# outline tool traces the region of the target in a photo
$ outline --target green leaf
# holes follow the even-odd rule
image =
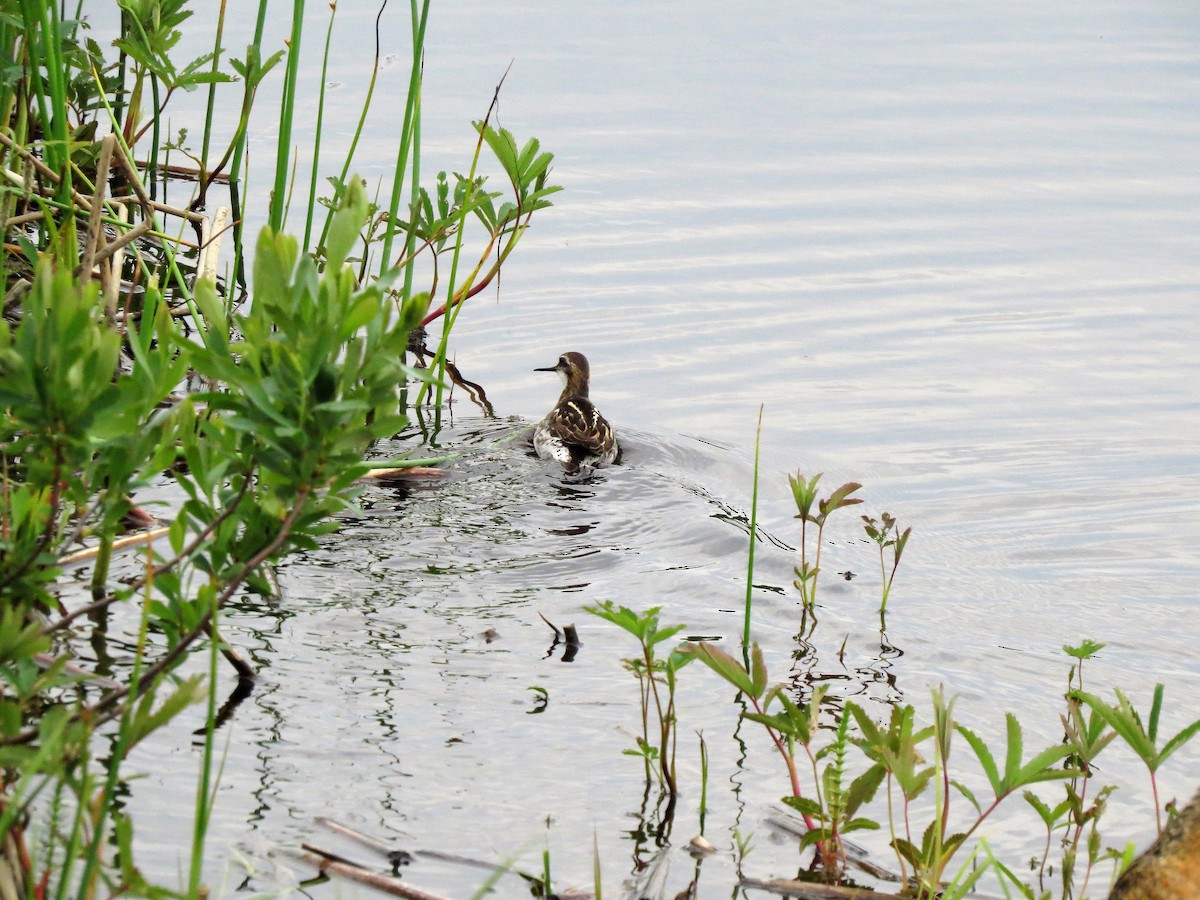
[[[821,843],[829,839],[830,835],[830,830],[822,825],[817,827],[802,834],[799,843],[799,848],[803,850]]]
[[[176,689],[155,710],[154,705],[155,697],[153,692],[140,698],[135,711],[129,722],[127,749],[131,749],[142,739],[168,722],[189,705],[203,698],[203,676],[195,675],[182,680]]]
[[[1162,751],[1158,754],[1158,760],[1159,764],[1165,762],[1177,749],[1190,740],[1200,731],[1200,720],[1197,720],[1184,728],[1164,744]]]
[[[874,796],[882,782],[886,773],[884,766],[877,762],[852,781],[845,795],[844,804],[845,814],[852,817],[862,805],[870,801]]]
[[[881,827],[879,823],[873,820],[864,818],[854,818],[842,824],[840,831],[844,834],[852,831],[875,830],[879,830]]]
[[[850,498],[850,494],[860,489],[863,485],[853,482],[849,482],[834,490],[827,499],[819,503],[819,509],[822,516],[826,516],[839,508],[864,502],[858,498]]]
[[[341,323],[342,336],[347,339],[382,313],[380,298],[374,295],[367,295],[360,298],[352,307]]]
[[[971,804],[977,814],[982,815],[982,808],[974,793],[964,784],[956,780],[952,780],[951,785],[961,793]]]
[[[664,641],[668,640],[686,628],[686,624],[679,624],[658,628],[656,621],[649,632],[646,641],[647,645],[652,647]]]
[[[805,797],[800,797],[789,795],[781,798],[781,802],[802,814],[812,818],[819,819],[823,817],[823,811],[818,803],[813,799]]]
[[[1023,751],[1023,733],[1019,722],[1014,714],[1010,712],[1006,714],[1006,751],[1004,785],[1013,785],[1017,779]]]
[[[923,868],[920,852],[916,846],[906,839],[897,837],[891,842],[891,846],[898,852],[909,865],[918,870]]]
[[[1126,696],[1120,690],[1116,690],[1119,705],[1111,706],[1096,696],[1086,692],[1075,692],[1074,695],[1086,703],[1112,727],[1153,772],[1157,766],[1157,749],[1147,736],[1143,728],[1139,717]]]
[[[1149,719],[1147,734],[1151,742],[1157,743],[1157,733],[1163,698],[1164,690],[1164,684],[1158,683],[1155,687]]]
[[[766,689],[768,680],[768,673],[760,646],[755,642],[751,648],[751,668],[750,673],[753,692],[750,696],[760,697]]]
[[[229,335],[229,330],[224,308],[217,295],[215,281],[209,277],[202,277],[197,280],[194,289],[193,296],[210,328],[215,330],[227,342]]]
[[[1090,659],[1106,646],[1104,643],[1098,643],[1089,639],[1085,639],[1080,645],[1075,647],[1068,645],[1063,645],[1062,649],[1068,655],[1081,660]]]
[[[749,696],[757,699],[761,694],[744,667],[727,653],[709,641],[686,644],[680,648],[680,652],[691,654],[738,689]]]
[[[983,741],[975,733],[965,726],[956,723],[954,728],[962,734],[972,748],[982,767],[995,795],[1000,796],[1003,791],[1004,786],[992,753]]]

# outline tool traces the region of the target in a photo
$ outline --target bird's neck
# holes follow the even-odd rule
[[[559,403],[571,397],[587,399],[588,397],[589,386],[587,380],[576,377],[569,376],[564,373],[563,376],[565,383],[564,387],[559,399]]]

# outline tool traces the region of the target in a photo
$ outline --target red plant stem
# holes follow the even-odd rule
[[[492,267],[482,281],[474,285],[464,293],[460,292],[438,308],[425,316],[420,323],[420,327],[424,327],[441,316],[445,315],[449,308],[455,307],[484,290],[492,281],[499,272],[501,263],[506,259],[514,244],[510,241],[506,248],[500,254],[500,258]],[[528,227],[533,212],[525,214],[525,220],[523,224],[518,224],[514,231],[518,235]],[[495,235],[485,251],[485,255],[490,253],[491,248],[500,235]],[[483,266],[483,257],[477,267],[476,272]]]
[[[788,768],[793,796],[802,797],[802,792],[799,782],[798,773],[796,769],[794,759],[784,747],[777,732],[768,726],[767,731]],[[800,812],[807,828],[811,830],[816,830],[817,826],[806,813]],[[751,702],[758,714],[764,714],[757,698],[751,697]]]

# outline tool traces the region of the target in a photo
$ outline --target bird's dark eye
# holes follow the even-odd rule
[[[566,367],[568,366],[568,362],[565,356],[561,356],[559,361],[559,365]]]

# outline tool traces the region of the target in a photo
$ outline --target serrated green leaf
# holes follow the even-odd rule
[[[970,729],[965,726],[955,723],[954,728],[963,735],[974,752],[982,767],[995,794],[999,796],[1003,790],[1003,783],[993,756],[986,744]]]
[[[881,824],[871,819],[861,818],[855,818],[843,823],[840,829],[841,833],[847,833],[852,831],[875,830],[880,830]]]
[[[788,795],[781,798],[781,802],[804,815],[814,818],[822,818],[823,812],[819,804],[812,798]]]
[[[956,780],[951,780],[951,785],[957,790],[971,803],[977,814],[982,814],[982,808],[974,793],[964,784]]]
[[[845,814],[852,817],[862,805],[869,802],[874,796],[882,782],[886,773],[883,764],[875,763],[865,772],[854,779],[846,792],[844,802]]]

